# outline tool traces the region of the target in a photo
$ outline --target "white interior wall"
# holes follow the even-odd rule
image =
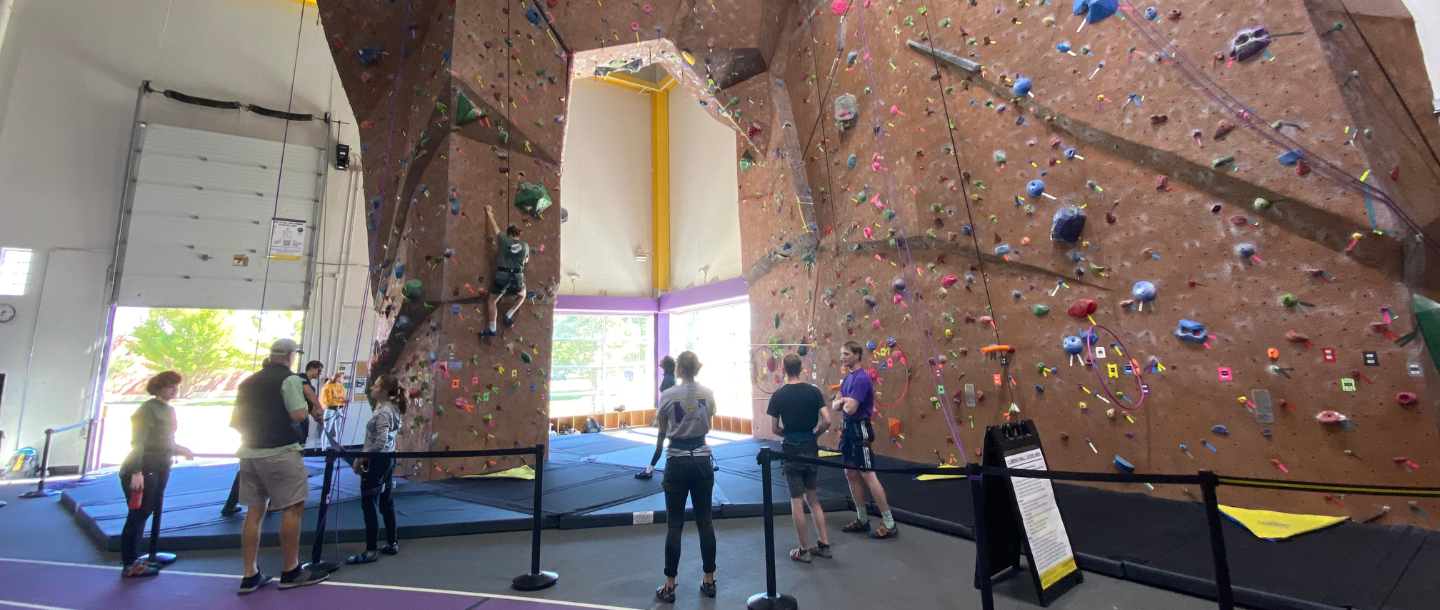
[[[743,270],[740,235],[738,193],[737,135],[733,129],[720,121],[692,96],[677,88],[671,90],[669,111],[670,123],[671,287],[676,290],[741,276]]]
[[[653,254],[651,216],[653,185],[651,99],[649,94],[588,78],[575,78],[570,92],[561,178],[562,204],[569,216],[562,229],[560,294],[652,297],[651,263],[636,261],[636,247]],[[580,277],[572,282],[573,273]]]
[[[41,443],[44,428],[65,426],[87,416],[82,399],[28,406],[22,432],[16,437],[32,344],[44,336],[43,350],[58,336],[64,345],[92,344],[107,312],[102,305],[78,313],[57,327],[36,317],[49,252],[70,249],[112,251],[137,89],[148,78],[157,88],[320,115],[328,112],[344,122],[328,135],[324,123],[290,124],[242,111],[224,111],[184,105],[153,94],[146,103],[146,121],[323,147],[335,137],[352,146],[352,172],[330,171],[320,233],[320,262],[307,323],[307,355],[335,354],[338,360],[352,360],[361,317],[366,249],[363,223],[346,219],[358,212],[358,136],[314,8],[292,0],[64,0],[0,0],[12,6],[0,45],[0,187],[0,246],[29,248],[37,251],[26,296],[0,298],[18,309],[16,320],[0,326],[0,373],[6,374],[5,392],[0,401],[0,428],[7,432],[4,450]],[[88,384],[91,367],[87,354],[40,354],[36,361],[68,363],[62,370],[46,368],[43,379],[70,379],[78,386]],[[56,269],[70,269],[67,276],[46,278],[48,285],[79,283],[104,286],[105,272],[82,265],[51,265]],[[358,342],[361,360],[368,359],[371,323],[366,321]],[[72,448],[51,457],[55,464],[77,464],[81,454]]]

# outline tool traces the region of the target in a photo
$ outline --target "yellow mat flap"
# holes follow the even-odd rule
[[[945,480],[962,478],[966,475],[947,475],[925,474],[916,477],[916,480],[921,481]],[[937,468],[959,468],[958,466],[947,464],[940,464]]]
[[[535,476],[534,470],[528,464],[503,471],[485,474],[474,474],[461,477],[466,479],[475,478],[499,478],[525,480],[534,480]]]
[[[1229,518],[1245,527],[1258,537],[1271,540],[1282,540],[1301,534],[1329,527],[1348,519],[1348,517],[1338,517],[1318,515],[1291,514],[1265,510],[1256,510],[1220,505],[1219,509]]]

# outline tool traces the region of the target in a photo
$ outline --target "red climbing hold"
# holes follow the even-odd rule
[[[1086,299],[1080,299],[1071,304],[1066,311],[1071,317],[1084,318],[1097,311],[1098,305],[1094,300]]]

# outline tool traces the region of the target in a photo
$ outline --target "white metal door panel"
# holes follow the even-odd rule
[[[169,126],[150,124],[143,128],[138,165],[121,253],[117,306],[290,310],[304,309],[307,300],[315,226],[323,176],[324,151],[320,149]],[[268,258],[272,221],[276,218],[303,221],[306,245],[300,261]]]

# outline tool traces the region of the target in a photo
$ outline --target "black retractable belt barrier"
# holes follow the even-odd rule
[[[21,498],[37,498],[58,495],[57,491],[46,489],[45,485],[49,467],[49,461],[52,439],[54,434],[71,430],[91,423],[92,420],[87,419],[72,425],[57,429],[45,429],[45,442],[42,454],[39,479],[36,489],[20,495]]]
[[[774,513],[772,498],[772,482],[771,463],[774,459],[772,449],[762,448],[757,458],[762,474],[764,513],[765,560],[767,584],[767,592],[756,594],[750,597],[747,603],[747,610],[798,610],[798,602],[793,596],[777,593],[775,554]]]
[[[553,586],[558,580],[556,572],[540,571],[540,555],[541,535],[543,513],[542,508],[543,478],[546,446],[540,443],[534,447],[535,463],[532,543],[531,556],[531,564],[529,573],[518,576],[512,580],[512,587],[521,591],[535,591]]]
[[[1228,562],[1216,489],[1218,484],[1218,477],[1211,471],[1203,470],[1199,473],[1215,570],[1215,580],[1220,610],[1234,610],[1234,598],[1230,578]]]

